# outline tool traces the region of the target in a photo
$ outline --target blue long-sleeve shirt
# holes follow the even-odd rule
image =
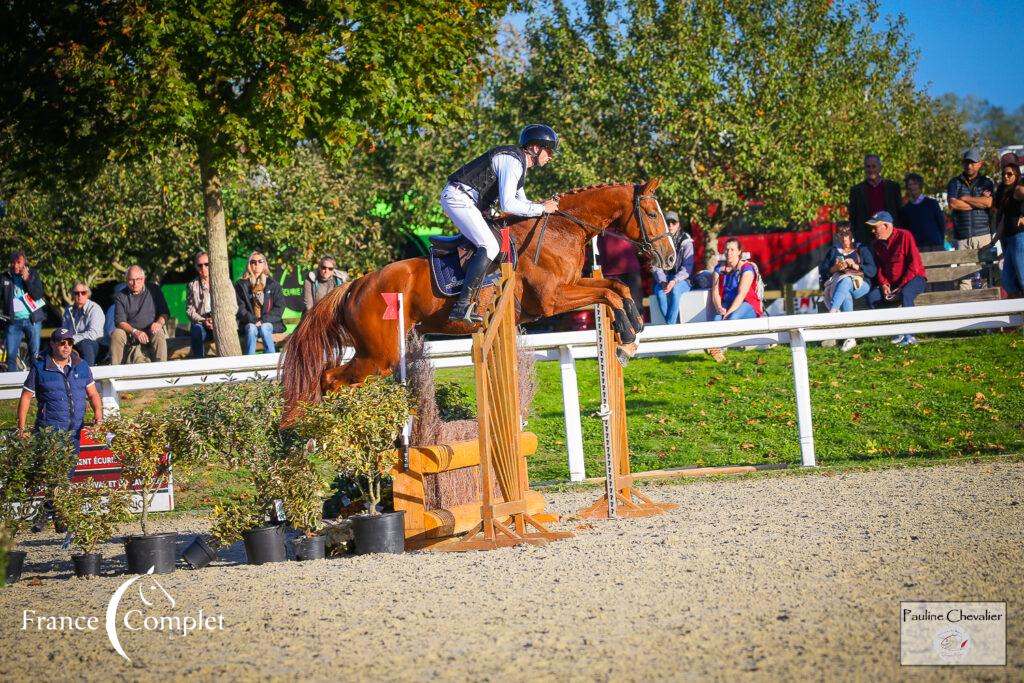
[[[935,199],[928,197],[923,197],[919,203],[909,202],[902,207],[900,211],[903,227],[911,232],[918,247],[944,246],[946,221],[941,208]]]

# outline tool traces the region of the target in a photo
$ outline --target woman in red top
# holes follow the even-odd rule
[[[732,237],[726,241],[724,249],[725,262],[715,267],[711,292],[712,303],[715,313],[713,320],[734,320],[760,317],[763,313],[755,286],[756,276],[756,267],[749,262],[741,260],[742,249],[738,239]]]

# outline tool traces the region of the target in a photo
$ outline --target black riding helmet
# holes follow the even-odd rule
[[[552,152],[557,152],[559,145],[559,137],[551,127],[541,124],[530,124],[525,127],[520,134],[519,139],[519,146],[524,147],[535,143],[544,146]]]

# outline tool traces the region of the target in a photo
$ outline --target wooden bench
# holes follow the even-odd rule
[[[991,249],[987,247],[981,249],[926,252],[921,253],[922,262],[925,267],[928,284],[925,291],[915,300],[915,305],[924,305],[958,303],[999,299],[1001,295],[998,280],[998,268]],[[959,290],[960,283],[969,278],[980,270],[982,274],[984,288],[979,289]]]

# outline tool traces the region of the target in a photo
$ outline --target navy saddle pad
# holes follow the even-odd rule
[[[431,245],[429,257],[431,276],[436,289],[442,296],[451,297],[457,297],[462,289],[465,277],[465,271],[459,260],[459,247],[466,247],[472,249],[473,245],[462,235],[447,237],[430,237]],[[492,286],[500,277],[500,268],[486,276],[482,286]],[[517,264],[517,250],[514,240],[510,239],[511,262],[514,270]]]

